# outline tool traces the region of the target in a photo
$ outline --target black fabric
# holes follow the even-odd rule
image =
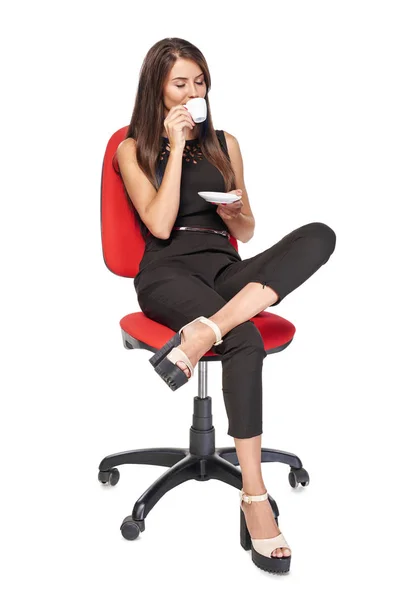
[[[223,130],[216,130],[216,134],[223,149],[229,161],[230,161],[230,158],[227,146],[225,135]]]
[[[202,155],[198,139],[186,141],[182,159],[182,170],[180,192],[180,204],[174,226],[189,226],[208,227],[216,229],[226,229],[226,225],[216,211],[217,206],[205,200],[198,195],[198,191],[208,191],[225,192],[225,183],[221,172]],[[169,143],[167,138],[163,138],[158,167],[158,173],[161,181],[164,174],[168,160],[169,150]],[[216,134],[225,153],[229,156],[223,131],[216,129]]]
[[[273,306],[280,303],[284,297],[298,287],[327,262],[335,247],[336,235],[331,228],[323,223],[314,222],[295,229],[271,247],[250,258],[242,260],[228,239],[220,235],[207,232],[179,231],[172,232],[169,240],[158,240],[157,247],[150,248],[144,260],[143,267],[134,281],[140,308],[146,316],[176,331],[198,316],[210,317],[224,307],[227,302],[250,282],[258,282],[273,289],[279,297]],[[262,337],[253,322],[245,321],[223,335],[223,343],[212,348],[214,352],[221,355],[222,371],[222,390],[229,423],[228,435],[239,438],[249,438],[262,434],[262,367],[265,354]]]
[[[187,226],[206,227],[219,230],[227,230],[226,224],[217,213],[217,206],[205,200],[198,195],[198,191],[208,191],[225,192],[225,183],[221,172],[204,157],[199,146],[198,139],[186,141],[182,159],[182,169],[180,193],[180,204],[174,226],[178,227]],[[155,237],[147,229],[147,233],[144,237],[146,246],[139,268],[139,273],[151,263],[168,257],[181,252],[180,246],[175,244],[176,234],[172,231],[170,237],[166,240]],[[168,138],[163,137],[157,167],[157,175],[161,182],[167,165],[169,153],[169,143]],[[215,130],[224,153],[229,157],[225,136],[223,130]],[[236,259],[240,257],[228,240],[231,250],[228,246],[227,251]],[[187,252],[186,244],[182,251]]]
[[[182,159],[182,170],[180,194],[180,205],[174,226],[190,226],[209,227],[215,229],[226,229],[225,224],[216,212],[216,206],[204,200],[198,195],[197,191],[217,191],[225,192],[225,185],[223,177],[219,170],[210,163],[202,156],[197,137],[195,140],[187,140],[185,146]],[[146,245],[145,253],[148,247],[158,245],[156,240],[140,217],[139,213],[133,205],[124,185],[125,196],[129,205],[133,210],[139,225],[140,231]],[[169,149],[168,138],[163,137],[156,167],[156,178],[160,186],[168,160]],[[225,137],[223,130],[215,130],[217,136],[221,146],[229,161],[230,159]]]

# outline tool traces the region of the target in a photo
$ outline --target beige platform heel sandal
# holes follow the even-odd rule
[[[275,537],[262,539],[253,539],[250,535],[246,524],[244,512],[242,508],[242,500],[248,503],[268,500],[268,492],[261,495],[247,495],[242,489],[239,493],[240,497],[240,539],[242,547],[246,550],[252,550],[252,560],[258,567],[266,571],[277,574],[281,574],[289,572],[290,568],[291,556],[275,557],[271,556],[272,552],[278,548],[287,548],[291,550],[282,533]]]
[[[179,361],[183,361],[189,369],[192,377],[194,373],[194,368],[186,353],[176,346],[181,345],[181,333],[184,328],[194,322],[200,321],[210,326],[213,330],[216,337],[216,342],[212,345],[217,345],[223,342],[221,332],[217,324],[204,316],[200,316],[185,325],[161,348],[152,356],[149,360],[157,373],[167,384],[174,391],[186,383],[189,379],[183,371],[175,364]]]

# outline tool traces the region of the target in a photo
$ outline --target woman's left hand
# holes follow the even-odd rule
[[[243,203],[240,199],[229,204],[224,203],[220,205],[218,202],[218,207],[216,211],[223,220],[231,220],[235,218],[240,214]],[[237,189],[227,192],[241,196],[243,190]],[[212,204],[217,204],[216,202]]]

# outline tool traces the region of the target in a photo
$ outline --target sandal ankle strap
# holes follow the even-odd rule
[[[268,499],[268,492],[265,493],[260,495],[249,495],[244,492],[242,488],[239,493],[240,497],[240,500],[245,502],[249,504],[254,501],[257,502],[262,501]]]
[[[220,329],[217,324],[213,322],[213,321],[203,316],[202,316],[198,318],[199,321],[204,323],[210,326],[214,331],[216,338],[216,342],[212,345],[218,345],[223,342]]]
[[[217,324],[215,323],[211,320],[203,316],[201,316],[188,323],[183,327],[179,330],[179,333],[188,325],[197,321],[203,322],[212,328],[214,332],[216,337],[216,342],[212,345],[218,345],[223,342],[222,336],[221,335],[221,331]]]

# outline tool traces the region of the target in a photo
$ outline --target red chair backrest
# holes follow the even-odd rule
[[[139,270],[139,265],[145,249],[145,243],[141,233],[138,220],[131,203],[126,196],[116,157],[116,149],[125,138],[129,126],[125,126],[114,133],[108,141],[103,161],[101,183],[101,236],[104,261],[109,270],[115,274],[125,277],[134,278]],[[237,239],[230,235],[230,240],[234,248],[238,250]]]

